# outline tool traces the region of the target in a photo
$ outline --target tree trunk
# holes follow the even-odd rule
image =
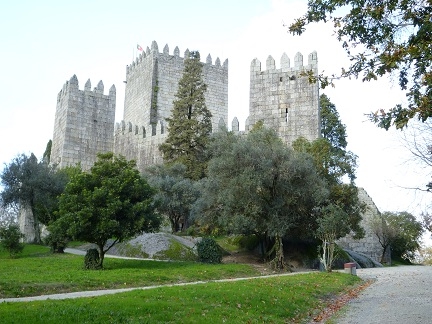
[[[104,249],[104,245],[106,244],[98,244],[99,254],[99,265],[100,269],[103,269],[103,264],[105,252]]]
[[[275,253],[275,257],[272,261],[273,265],[276,270],[281,270],[285,269],[284,254],[282,238],[278,235],[276,235],[275,238],[275,243],[273,249]]]
[[[382,247],[384,248],[383,249],[380,262],[381,264],[385,264],[386,262],[385,257],[387,250],[389,246],[390,245],[386,245]]]

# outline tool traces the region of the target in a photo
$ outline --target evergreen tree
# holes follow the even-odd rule
[[[173,105],[172,113],[171,117],[166,119],[168,123],[168,136],[165,143],[159,147],[165,162],[171,164],[177,162],[185,165],[187,169],[186,176],[191,179],[196,180],[204,177],[207,163],[207,159],[205,153],[205,149],[210,139],[211,127],[211,113],[206,106],[204,94],[207,89],[207,85],[203,82],[202,75],[202,64],[200,60],[199,52],[190,52],[189,57],[185,59],[185,66],[183,75],[179,82],[178,88]]]

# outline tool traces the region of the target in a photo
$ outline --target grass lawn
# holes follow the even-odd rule
[[[52,294],[66,292],[147,286],[174,283],[216,279],[255,276],[259,274],[252,266],[240,264],[229,264],[213,265],[190,262],[166,262],[104,258],[104,270],[95,271],[83,270],[84,262],[84,256],[79,256],[68,254],[52,254],[47,247],[32,245],[26,245],[23,254],[15,259],[10,259],[7,253],[0,251],[0,298],[19,297]]]
[[[52,301],[21,302],[0,304],[1,323],[225,323],[301,323],[317,314],[326,304],[325,300],[358,281],[357,277],[340,273],[310,273],[290,276],[256,279],[244,281],[200,284],[196,285],[157,288],[150,290],[139,290],[131,292],[97,297]]]
[[[0,323],[7,323],[257,323],[300,323],[307,322],[330,302],[330,298],[360,282],[358,277],[340,273],[326,273],[313,272],[305,274],[229,282],[215,282],[184,286],[164,287],[96,297],[61,300],[53,300],[26,302],[6,302],[0,304]],[[256,275],[255,271],[247,265],[226,264],[222,265],[207,265],[182,262],[159,262],[111,259],[106,259],[106,270],[96,271],[83,271],[83,257],[68,255],[49,255],[41,247],[27,246],[21,258],[9,259],[0,253],[0,292],[6,295],[35,295],[48,292],[71,291],[120,287],[135,287],[160,284]]]

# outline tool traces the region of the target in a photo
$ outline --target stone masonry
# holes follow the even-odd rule
[[[381,262],[382,248],[380,244],[376,235],[372,231],[369,225],[370,219],[380,214],[379,210],[374,203],[372,199],[363,188],[359,188],[358,193],[360,201],[366,204],[366,210],[364,214],[361,222],[361,226],[365,229],[365,237],[361,239],[354,239],[352,234],[350,234],[345,237],[338,240],[337,244],[342,247],[362,254],[366,255],[372,259],[377,262]],[[390,261],[390,252],[385,257],[386,262],[389,263]]]
[[[63,89],[58,93],[53,138],[53,143],[51,153],[51,162],[61,167],[81,163],[82,168],[86,170],[90,168],[96,160],[96,154],[99,152],[105,152],[112,151],[113,147],[113,137],[115,117],[116,97],[116,89],[114,85],[109,89],[109,95],[104,95],[104,86],[101,80],[92,92],[90,80],[87,81],[83,90],[79,90],[78,79],[74,74],[71,79],[64,84]]]
[[[176,46],[171,56],[167,44],[160,54],[157,43],[153,41],[150,50],[147,46],[146,52],[142,54],[126,68],[126,82],[124,114],[123,121],[116,125],[113,151],[137,162],[138,169],[142,171],[150,165],[162,162],[162,157],[158,149],[159,145],[165,141],[167,135],[166,118],[170,117],[179,81],[183,74],[185,57],[189,57],[189,50],[185,50],[184,57],[180,57],[180,50]],[[207,90],[205,94],[206,104],[212,115],[212,130],[217,131],[222,124],[227,128],[228,112],[228,59],[221,65],[218,57],[213,64],[209,53],[203,66],[203,80],[207,85]]]
[[[266,70],[262,72],[260,60],[254,59],[251,64],[250,77],[250,113],[247,124],[247,128],[251,127],[259,120],[263,121],[265,126],[275,129],[283,140],[289,145],[295,140],[300,137],[304,137],[309,140],[312,141],[320,137],[320,116],[318,83],[310,83],[308,78],[301,74],[311,70],[317,76],[317,52],[312,52],[308,57],[308,65],[303,67],[303,56],[300,52],[296,54],[294,60],[294,66],[291,66],[289,57],[284,53],[281,58],[280,63],[280,68],[276,69],[275,61],[272,56],[268,57],[266,63]]]

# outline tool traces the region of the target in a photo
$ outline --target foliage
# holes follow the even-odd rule
[[[43,155],[43,162],[47,164],[50,164],[51,154],[52,144],[52,140],[50,139],[47,144],[45,151]]]
[[[23,252],[20,258],[10,259],[6,252],[0,251],[0,298],[46,295],[69,292],[123,288],[140,287],[221,279],[239,277],[251,277],[259,275],[259,272],[250,265],[242,264],[222,264],[212,265],[194,262],[158,262],[151,260],[145,260],[106,258],[104,265],[104,271],[83,271],[83,257],[79,255],[63,254],[52,254],[47,247],[39,245],[32,245],[26,244]]]
[[[346,134],[346,125],[342,124],[340,117],[335,105],[331,102],[329,97],[325,94],[321,94],[319,99],[320,101],[321,125],[321,136],[329,141],[333,150],[338,151],[346,150],[347,145]]]
[[[115,244],[146,231],[152,231],[158,229],[160,224],[160,218],[155,215],[152,201],[154,190],[139,174],[134,161],[128,161],[123,157],[118,157],[109,152],[104,154],[98,154],[98,159],[89,172],[79,173],[72,177],[59,201],[59,211],[60,219],[55,222],[63,221],[69,224],[67,234],[75,239],[96,244],[99,250],[100,266],[102,267],[105,253]],[[111,244],[105,246],[109,239],[113,239]]]
[[[57,221],[53,221],[48,227],[48,231],[49,231],[48,235],[44,239],[44,244],[48,245],[53,253],[64,253],[64,250],[72,239],[72,237],[67,233],[69,226],[68,220],[64,218],[59,218]]]
[[[10,224],[5,226],[0,226],[0,246],[9,253],[10,257],[14,257],[21,253],[25,245],[19,242],[24,236],[20,231],[19,226],[15,224]]]
[[[261,127],[252,131],[245,136],[237,136],[231,133],[222,131],[217,133],[211,147],[212,158],[209,163],[208,172],[208,177],[202,181],[202,196],[197,202],[195,211],[200,217],[200,221],[205,224],[213,224],[236,234],[254,234],[270,237],[279,248],[282,236],[306,233],[311,234],[316,223],[312,210],[322,202],[327,196],[327,189],[317,173],[312,160],[308,154],[294,152],[284,144],[273,130],[266,129]],[[277,249],[277,268],[283,268],[283,249]]]
[[[9,224],[12,223],[16,223],[18,220],[18,212],[15,208],[6,207],[3,205],[1,195],[0,196],[0,226],[4,226]]]
[[[324,267],[325,271],[331,272],[333,263],[336,257],[335,250],[335,240],[346,235],[351,231],[349,225],[346,221],[347,217],[346,213],[339,206],[330,204],[330,205],[323,207],[321,211],[322,217],[318,218],[318,227],[315,235],[322,241],[322,255],[320,259]]]
[[[158,190],[154,197],[157,212],[168,217],[171,225],[171,229],[172,233],[186,229],[188,225],[189,216],[192,206],[199,196],[199,191],[195,183],[186,177],[186,166],[176,163],[172,165],[158,165],[153,167],[148,170],[149,175],[148,178],[149,184]]]
[[[383,249],[381,260],[382,264],[385,260],[385,255],[390,248],[392,258],[414,260],[416,251],[420,248],[420,239],[423,232],[423,227],[421,223],[417,221],[413,215],[407,212],[385,212],[370,220],[370,226],[372,230],[377,237]]]
[[[422,224],[416,220],[415,216],[407,212],[401,212],[397,213],[392,213],[385,216],[390,226],[395,228],[399,228],[400,230],[399,234],[394,241],[391,246],[391,251],[392,259],[403,259],[411,261],[414,261],[416,253],[420,247],[420,243],[421,237],[424,231]]]
[[[419,249],[419,260],[422,264],[432,266],[432,246],[424,246]]]
[[[97,249],[90,249],[88,250],[87,251],[84,260],[84,268],[88,270],[99,270],[101,269],[101,265],[100,261],[99,252]]]
[[[159,147],[165,162],[171,163],[178,162],[185,165],[187,169],[186,173],[186,177],[195,180],[205,177],[207,161],[205,150],[210,140],[210,134],[212,130],[211,113],[208,109],[205,103],[205,94],[207,87],[202,78],[202,65],[199,53],[191,51],[189,56],[185,60],[185,65],[183,75],[179,81],[178,90],[175,96],[171,117],[166,119],[168,122],[168,136],[164,144]]]
[[[337,77],[361,77],[363,81],[375,80],[379,77],[393,73],[397,76],[401,90],[406,91],[407,105],[399,104],[386,112],[382,109],[370,114],[370,118],[381,127],[388,129],[393,125],[398,129],[405,127],[411,119],[416,116],[423,122],[432,116],[432,73],[431,69],[432,55],[432,49],[430,45],[432,34],[432,8],[428,1],[407,0],[401,1],[395,0],[383,1],[367,0],[361,1],[309,0],[307,13],[293,22],[289,27],[290,33],[299,35],[303,33],[307,24],[320,21],[333,23],[336,37],[341,43],[351,62],[350,66],[342,69],[341,74]],[[317,77],[309,73],[312,81],[320,80],[322,88],[333,83],[331,78],[321,75]]]
[[[29,156],[22,154],[13,159],[11,163],[5,167],[1,175],[2,183],[5,190],[1,193],[3,206],[15,206],[18,208],[28,208],[32,213],[34,220],[35,243],[41,243],[40,230],[40,224],[48,225],[55,218],[54,212],[57,208],[58,197],[63,191],[68,179],[67,174],[63,172],[56,172],[55,169],[44,162],[38,162],[37,158],[32,154]]]
[[[202,240],[197,243],[197,247],[198,259],[200,262],[217,264],[222,262],[222,250],[221,248],[213,238],[209,237],[203,237]]]
[[[404,146],[412,155],[413,162],[415,162],[416,166],[419,165],[423,168],[428,169],[432,166],[432,147],[430,144],[430,140],[432,137],[432,120],[427,120],[423,123],[416,121],[412,121],[409,126],[401,135],[401,139]],[[432,182],[430,181],[430,177],[431,173],[428,171],[428,177],[424,179],[425,187],[415,188],[410,188],[412,189],[432,192]]]
[[[319,174],[327,183],[330,189],[330,193],[327,202],[323,205],[334,205],[333,208],[345,213],[345,217],[340,219],[343,223],[342,228],[347,228],[355,233],[356,238],[360,238],[364,235],[364,231],[360,224],[365,207],[364,203],[359,200],[358,190],[354,183],[357,164],[357,156],[350,151],[346,150],[347,143],[346,138],[346,127],[340,120],[339,115],[335,106],[326,95],[320,95],[320,101],[322,124],[321,138],[309,143],[305,138],[298,138],[293,144],[294,150],[311,154],[313,158]],[[345,235],[349,232],[341,231],[336,239]],[[349,180],[349,183],[345,183],[344,180]]]

